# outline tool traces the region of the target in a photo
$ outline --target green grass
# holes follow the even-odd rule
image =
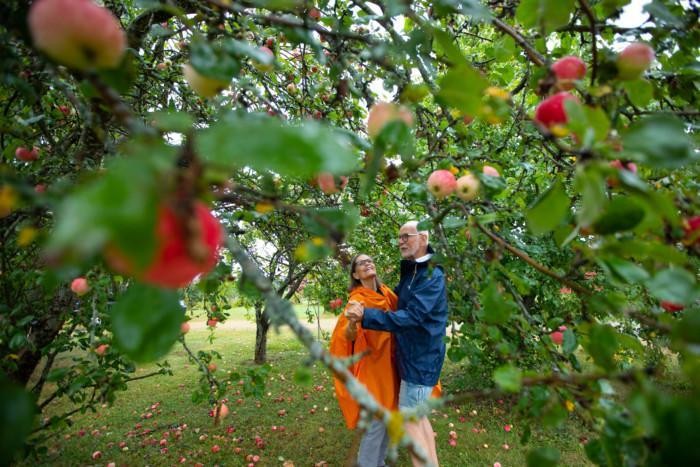
[[[205,465],[246,466],[245,455],[260,455],[260,466],[279,466],[286,460],[292,460],[296,466],[308,466],[325,460],[332,466],[344,465],[354,434],[345,428],[333,394],[333,385],[330,375],[318,364],[312,368],[311,386],[302,386],[293,382],[294,371],[305,361],[307,353],[287,330],[278,334],[270,331],[268,353],[271,368],[264,397],[258,400],[236,394],[238,387],[232,384],[228,395],[231,413],[221,426],[214,427],[207,403],[195,405],[191,401],[191,392],[199,380],[199,373],[187,359],[183,348],[177,344],[167,358],[174,369],[174,376],[163,376],[132,382],[128,391],[120,394],[112,407],[99,407],[96,413],[77,414],[72,417],[73,425],[56,431],[54,437],[47,443],[48,453],[36,461],[27,461],[25,465],[73,466],[80,465],[105,465],[112,461],[119,465],[176,465],[180,457],[186,458],[186,466],[199,462]],[[458,406],[448,406],[432,414],[431,419],[437,435],[438,454],[442,466],[492,466],[497,460],[503,466],[525,466],[525,456],[529,446],[521,446],[519,439],[522,429],[508,401],[485,400]],[[243,370],[252,364],[254,333],[219,329],[212,347],[207,342],[208,330],[190,331],[187,340],[193,351],[214,348],[225,357],[218,363],[220,374],[229,369]],[[560,430],[533,430],[531,445],[547,444],[559,448],[562,454],[561,465],[589,465],[578,439],[584,433],[573,421]],[[449,393],[451,375],[459,369],[447,361],[443,384]],[[64,401],[49,405],[49,415],[71,408]],[[452,448],[448,443],[450,429],[458,433],[458,445]],[[255,448],[254,437],[259,435],[266,442],[263,449]],[[154,364],[138,368],[137,375],[153,371]],[[162,453],[158,442],[166,438],[168,453]],[[99,449],[103,457],[97,461],[91,460],[91,454]],[[175,437],[176,427],[187,424],[180,438]],[[411,465],[402,452],[398,465]],[[504,424],[513,424],[511,433],[504,432]],[[142,419],[142,415],[150,411],[155,415],[150,419]],[[285,432],[271,430],[273,426],[285,426]],[[210,451],[216,443],[222,450],[215,454]],[[118,448],[119,442],[125,442],[128,450]],[[153,433],[141,434],[145,428],[153,429]],[[155,411],[149,408],[155,403],[161,403]],[[277,415],[280,409],[287,410],[284,416]],[[233,453],[236,446],[241,448],[241,454]],[[236,431],[227,433],[228,426]],[[502,448],[505,442],[511,449]]]

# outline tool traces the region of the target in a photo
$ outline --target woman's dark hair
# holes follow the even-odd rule
[[[349,271],[349,276],[350,280],[349,284],[348,291],[352,291],[355,288],[362,285],[361,281],[353,277],[353,275],[356,271],[357,261],[358,257],[363,255],[370,256],[363,253],[359,253],[353,257],[350,264]],[[382,283],[377,274],[375,278],[376,287],[378,292],[380,291],[380,287]]]

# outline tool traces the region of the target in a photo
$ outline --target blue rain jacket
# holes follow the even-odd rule
[[[431,387],[437,384],[444,360],[446,349],[445,340],[448,312],[446,287],[444,273],[440,266],[429,268],[429,259],[422,262],[407,260],[401,261],[400,282],[394,291],[398,296],[398,309],[393,312],[369,308],[365,308],[362,323],[363,328],[393,332],[396,338],[397,361],[400,379],[413,383]]]

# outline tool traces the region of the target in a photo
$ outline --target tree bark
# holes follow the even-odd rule
[[[260,365],[266,363],[267,359],[267,334],[269,329],[270,323],[269,317],[268,317],[264,307],[264,303],[260,302],[255,304],[256,328],[256,337],[254,363]]]

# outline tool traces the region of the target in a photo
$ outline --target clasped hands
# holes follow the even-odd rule
[[[345,315],[350,321],[357,322],[362,320],[364,312],[364,306],[360,303],[356,301],[353,300],[349,301],[345,311]]]

